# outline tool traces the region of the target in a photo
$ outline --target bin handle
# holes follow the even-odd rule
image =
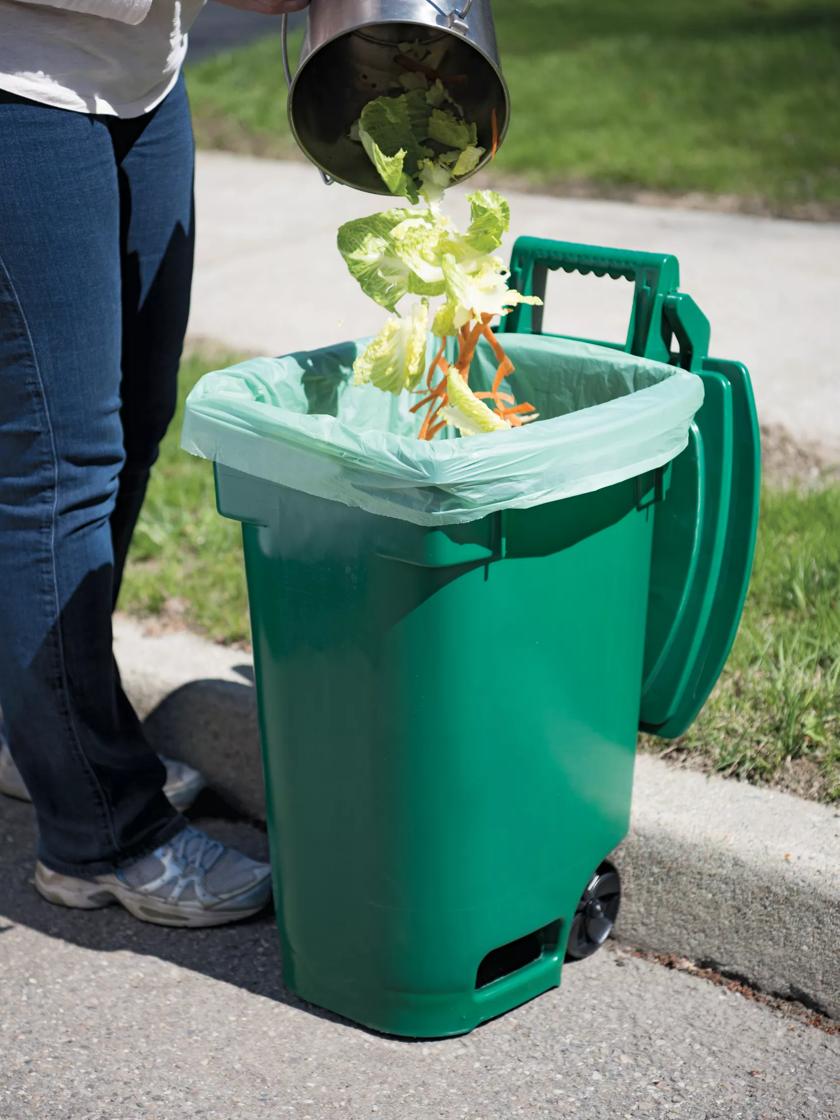
[[[607,274],[614,278],[636,279],[641,271],[654,272],[658,277],[664,274],[677,288],[679,281],[678,264],[676,258],[670,254],[630,250],[530,237],[520,237],[515,244],[512,257],[512,266],[521,267],[529,263],[538,263],[550,269],[560,268],[568,272]]]
[[[629,250],[521,236],[515,243],[511,259],[511,286],[525,294],[545,298],[547,272],[557,270],[629,279],[635,283],[634,299],[627,336],[622,348],[628,352],[666,362],[672,361],[669,346],[674,328],[670,317],[666,317],[666,300],[679,289],[679,265],[676,257],[670,254]],[[519,304],[503,321],[501,329],[508,332],[542,333],[543,308]],[[701,320],[695,315],[677,315],[684,338],[678,340],[682,349],[686,334],[683,321],[688,318],[688,330],[693,339],[692,356],[706,355],[708,342],[696,335]],[[706,319],[693,304],[701,319]],[[688,312],[687,304],[681,310]]]

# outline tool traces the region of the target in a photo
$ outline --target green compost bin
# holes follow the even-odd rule
[[[695,305],[678,292],[674,259],[525,239],[516,244],[512,264],[521,289],[539,291],[549,267],[628,275],[637,282],[633,318],[625,345],[606,348],[544,335],[539,320],[513,322],[504,342],[523,380],[511,387],[540,407],[539,454],[496,433],[432,450],[407,436],[415,419],[383,394],[348,386],[353,344],[208,375],[189,400],[184,446],[215,461],[218,509],[243,525],[275,896],[286,985],[301,998],[380,1031],[414,1038],[460,1034],[558,984],[564,959],[586,955],[605,940],[618,907],[619,877],[606,859],[628,831],[638,726],[678,734],[703,703],[731,646],[747,583],[755,528],[757,449],[754,410],[744,367],[725,370],[729,409],[713,390],[697,413],[708,332]],[[673,335],[677,346],[655,356],[669,367],[627,357]],[[479,358],[478,378],[491,376],[492,363]],[[479,441],[471,467],[458,457]]]

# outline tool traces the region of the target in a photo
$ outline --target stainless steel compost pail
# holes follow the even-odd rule
[[[286,22],[283,18],[284,63],[290,88],[288,106],[291,129],[303,153],[320,168],[325,177],[371,193],[389,193],[360,145],[349,138],[350,129],[369,99],[399,90],[399,75],[406,72],[401,63],[400,43],[419,43],[433,48],[435,76],[440,78],[463,109],[466,119],[476,122],[479,144],[486,152],[475,171],[490,159],[495,135],[497,146],[505,136],[509,117],[509,95],[500,67],[489,0],[311,0],[297,73],[291,75],[286,44]]]

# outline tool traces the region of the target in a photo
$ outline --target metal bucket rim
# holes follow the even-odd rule
[[[330,45],[366,27],[380,26],[384,24],[401,24],[429,29],[438,25],[414,19],[400,20],[368,20],[348,30],[344,30],[325,40],[307,54],[306,58],[298,61],[287,94],[287,116],[290,129],[297,145],[311,163],[331,179],[340,184],[366,193],[392,198],[398,198],[383,187],[382,191],[360,187],[337,176],[312,156],[296,130],[292,112],[293,97],[304,66]],[[500,65],[484,49],[453,29],[440,27],[440,33],[462,40],[482,57],[489,64],[499,80],[504,98],[506,113],[502,128],[499,133],[497,146],[500,147],[509,129],[511,110],[509,89]],[[493,157],[488,150],[473,171],[457,182],[464,182],[486,166]]]

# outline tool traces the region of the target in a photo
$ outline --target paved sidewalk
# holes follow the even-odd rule
[[[840,224],[818,224],[588,200],[571,200],[511,192],[513,236],[526,233],[560,239],[674,253],[680,258],[683,289],[692,294],[712,321],[712,353],[744,361],[751,369],[762,422],[782,424],[799,440],[840,454],[840,359],[837,342],[840,313]],[[335,232],[341,221],[387,206],[387,201],[336,186],[325,187],[311,166],[201,151],[197,169],[198,254],[190,332],[246,351],[279,354],[371,333],[380,326],[386,313],[361,295],[335,249]],[[545,328],[604,338],[623,338],[630,298],[627,282],[557,275],[551,278]]]
[[[205,931],[164,930],[137,922],[118,909],[91,913],[64,910],[40,901],[31,888],[32,815],[29,807],[0,797],[0,1008],[0,1116],[5,1120],[281,1120],[514,1120],[611,1120],[676,1117],[686,1120],[833,1120],[840,1083],[840,1039],[696,978],[608,949],[566,971],[562,987],[458,1040],[416,1043],[383,1038],[298,1002],[281,987],[278,940],[270,915],[236,927]],[[246,826],[206,821],[216,834],[260,856],[265,837]]]

